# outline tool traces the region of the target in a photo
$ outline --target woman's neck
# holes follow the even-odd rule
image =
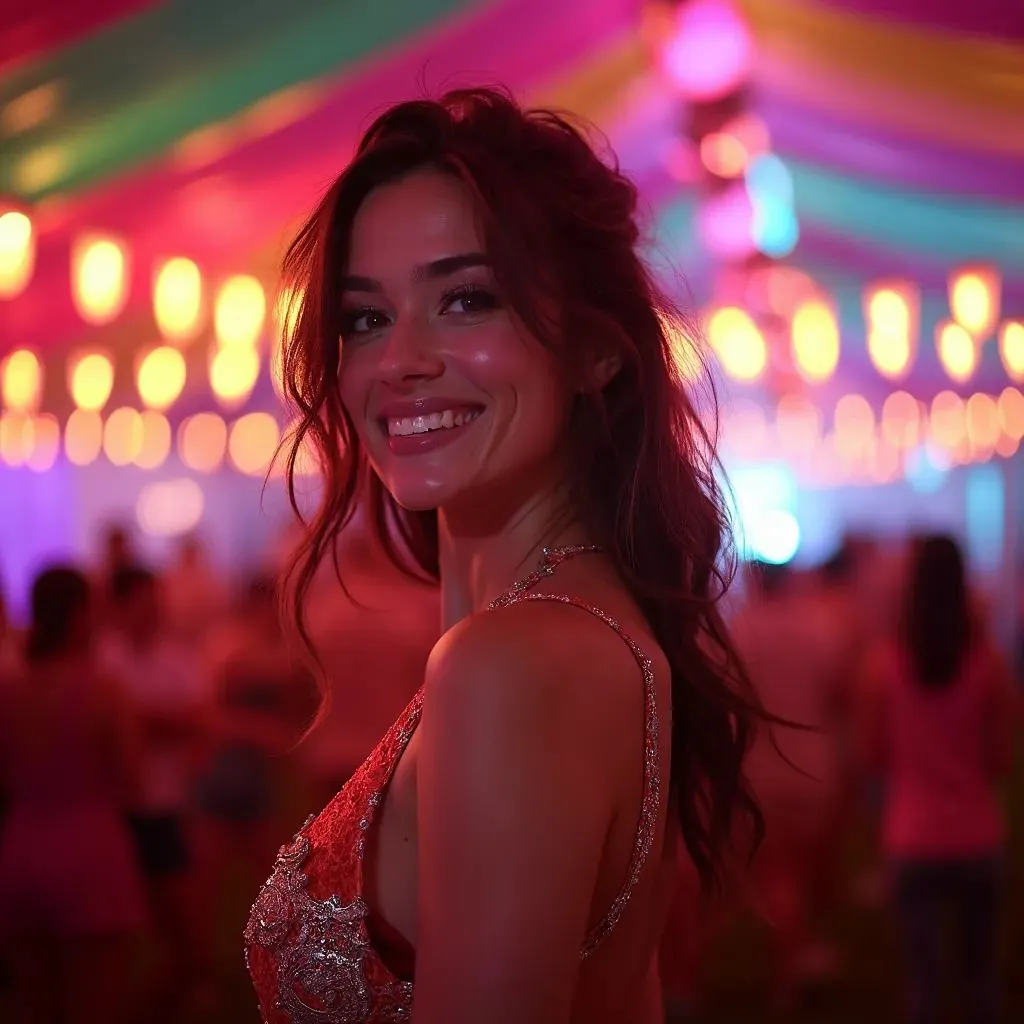
[[[589,541],[581,524],[570,514],[564,492],[534,496],[514,514],[485,530],[486,517],[476,514],[462,518],[440,510],[438,517],[439,552],[443,629],[447,630],[463,618],[483,610],[497,597],[536,566],[545,546]]]

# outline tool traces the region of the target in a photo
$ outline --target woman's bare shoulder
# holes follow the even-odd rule
[[[615,630],[593,615],[573,605],[552,600],[523,601],[507,607],[477,614],[462,621],[443,636],[430,656],[426,676],[426,696],[444,705],[448,700],[501,705],[505,712],[543,709],[545,717],[563,718],[579,727],[590,721],[598,733],[621,722],[621,715],[636,707],[644,696],[636,656]],[[658,651],[655,664],[662,660]]]

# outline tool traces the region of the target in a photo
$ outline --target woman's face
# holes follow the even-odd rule
[[[487,259],[470,195],[461,181],[433,170],[422,170],[376,189],[365,199],[353,222],[348,270],[342,285],[342,350],[339,377],[340,396],[377,473],[399,505],[416,510],[499,503],[518,506],[559,474],[571,396],[552,354],[526,330],[502,297]]]

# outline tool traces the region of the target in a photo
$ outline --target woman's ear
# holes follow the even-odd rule
[[[599,356],[590,364],[585,373],[585,379],[580,390],[584,392],[599,393],[609,384],[620,371],[622,367],[622,359],[620,354],[616,352],[610,352]]]

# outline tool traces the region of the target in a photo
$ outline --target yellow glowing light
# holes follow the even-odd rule
[[[936,329],[936,346],[940,360],[950,378],[960,384],[970,379],[976,369],[978,358],[977,343],[972,335],[960,324],[947,321],[938,325]]]
[[[0,365],[0,375],[2,379],[0,386],[0,396],[5,407],[13,412],[32,413],[37,407],[41,396],[43,380],[43,371],[41,363],[35,353],[27,349],[20,349],[11,353]]]
[[[949,306],[953,319],[964,328],[978,341],[987,337],[998,319],[1000,298],[999,293],[1000,278],[997,269],[989,267],[964,268],[951,275],[949,283]]]
[[[164,410],[170,407],[180,395],[184,387],[186,379],[186,363],[180,351],[170,346],[161,346],[150,351],[139,363],[137,374],[137,387],[141,400],[146,406],[158,410]]]
[[[21,293],[27,285],[33,272],[35,256],[35,238],[31,219],[23,212],[11,210],[0,215],[0,298],[10,299]]]
[[[141,445],[134,459],[134,464],[144,469],[155,469],[164,463],[170,452],[172,440],[172,433],[168,420],[161,413],[151,409],[141,412],[142,430],[142,438]]]
[[[873,364],[880,374],[890,379],[897,379],[906,374],[913,360],[919,301],[917,289],[910,282],[897,281],[872,285],[864,292],[864,311],[867,324],[867,349]]]
[[[96,459],[101,451],[103,439],[103,422],[99,412],[83,409],[78,409],[71,413],[65,428],[64,448],[68,461],[75,465],[82,466],[88,465]]]
[[[178,437],[178,451],[181,461],[191,469],[202,472],[212,472],[220,466],[223,460],[227,442],[227,428],[223,419],[215,413],[198,413],[184,421],[179,428]]]
[[[142,449],[144,434],[144,427],[142,419],[138,411],[129,407],[121,407],[111,412],[104,426],[103,439],[103,449],[109,461],[116,466],[125,466],[135,460]]]
[[[812,382],[821,382],[829,379],[837,367],[840,354],[840,333],[834,312],[828,304],[819,300],[811,300],[802,303],[794,313],[791,326],[792,351],[798,370],[805,379]]]
[[[136,506],[136,517],[141,530],[149,536],[178,536],[194,529],[202,518],[205,503],[202,490],[196,482],[187,478],[156,482],[147,485],[140,492]]]
[[[266,315],[266,299],[263,287],[257,279],[248,275],[237,275],[225,281],[217,295],[214,312],[214,327],[219,344],[223,346],[254,346],[258,341],[263,328]]]
[[[60,428],[57,419],[49,414],[44,414],[31,419],[32,435],[32,442],[31,447],[26,456],[25,463],[31,469],[37,472],[46,472],[55,462],[60,450]]]
[[[1011,379],[1017,382],[1024,380],[1024,322],[1016,321],[1005,321],[1001,327],[999,337],[999,347],[1001,359],[1004,367]]]
[[[961,398],[952,391],[943,391],[936,395],[932,401],[929,420],[931,435],[937,444],[949,451],[955,450],[966,438],[966,415],[965,404]]]
[[[72,398],[78,408],[88,410],[99,411],[106,405],[112,391],[114,379],[113,365],[109,357],[101,353],[90,353],[71,359],[68,368],[68,388]]]
[[[122,310],[127,300],[127,256],[124,247],[113,238],[85,238],[76,243],[72,253],[73,280],[72,287],[74,304],[83,320],[94,324],[105,324],[116,318]]]
[[[280,440],[280,430],[274,417],[268,413],[255,412],[242,417],[231,426],[228,442],[228,451],[232,462],[236,469],[248,475],[260,475],[266,472],[270,465]]]
[[[251,393],[259,377],[259,356],[255,349],[248,346],[226,346],[216,351],[210,365],[210,381],[213,392],[223,405],[230,408],[241,405]]]
[[[168,260],[161,266],[155,277],[153,298],[155,319],[160,332],[167,341],[177,344],[186,343],[194,338],[199,326],[202,303],[202,280],[198,266],[192,261],[183,257],[177,257]]]
[[[886,441],[896,449],[904,449],[913,448],[920,442],[923,430],[921,407],[917,400],[906,391],[898,391],[889,395],[883,404],[881,422],[882,434]]]
[[[1024,395],[1017,388],[1007,387],[1001,393],[997,402],[1001,428],[1005,435],[1018,441],[1024,437]]]
[[[755,381],[764,371],[767,364],[767,350],[764,338],[751,317],[743,310],[737,307],[722,307],[713,313],[708,324],[708,336],[710,344],[726,373],[740,381]]]

